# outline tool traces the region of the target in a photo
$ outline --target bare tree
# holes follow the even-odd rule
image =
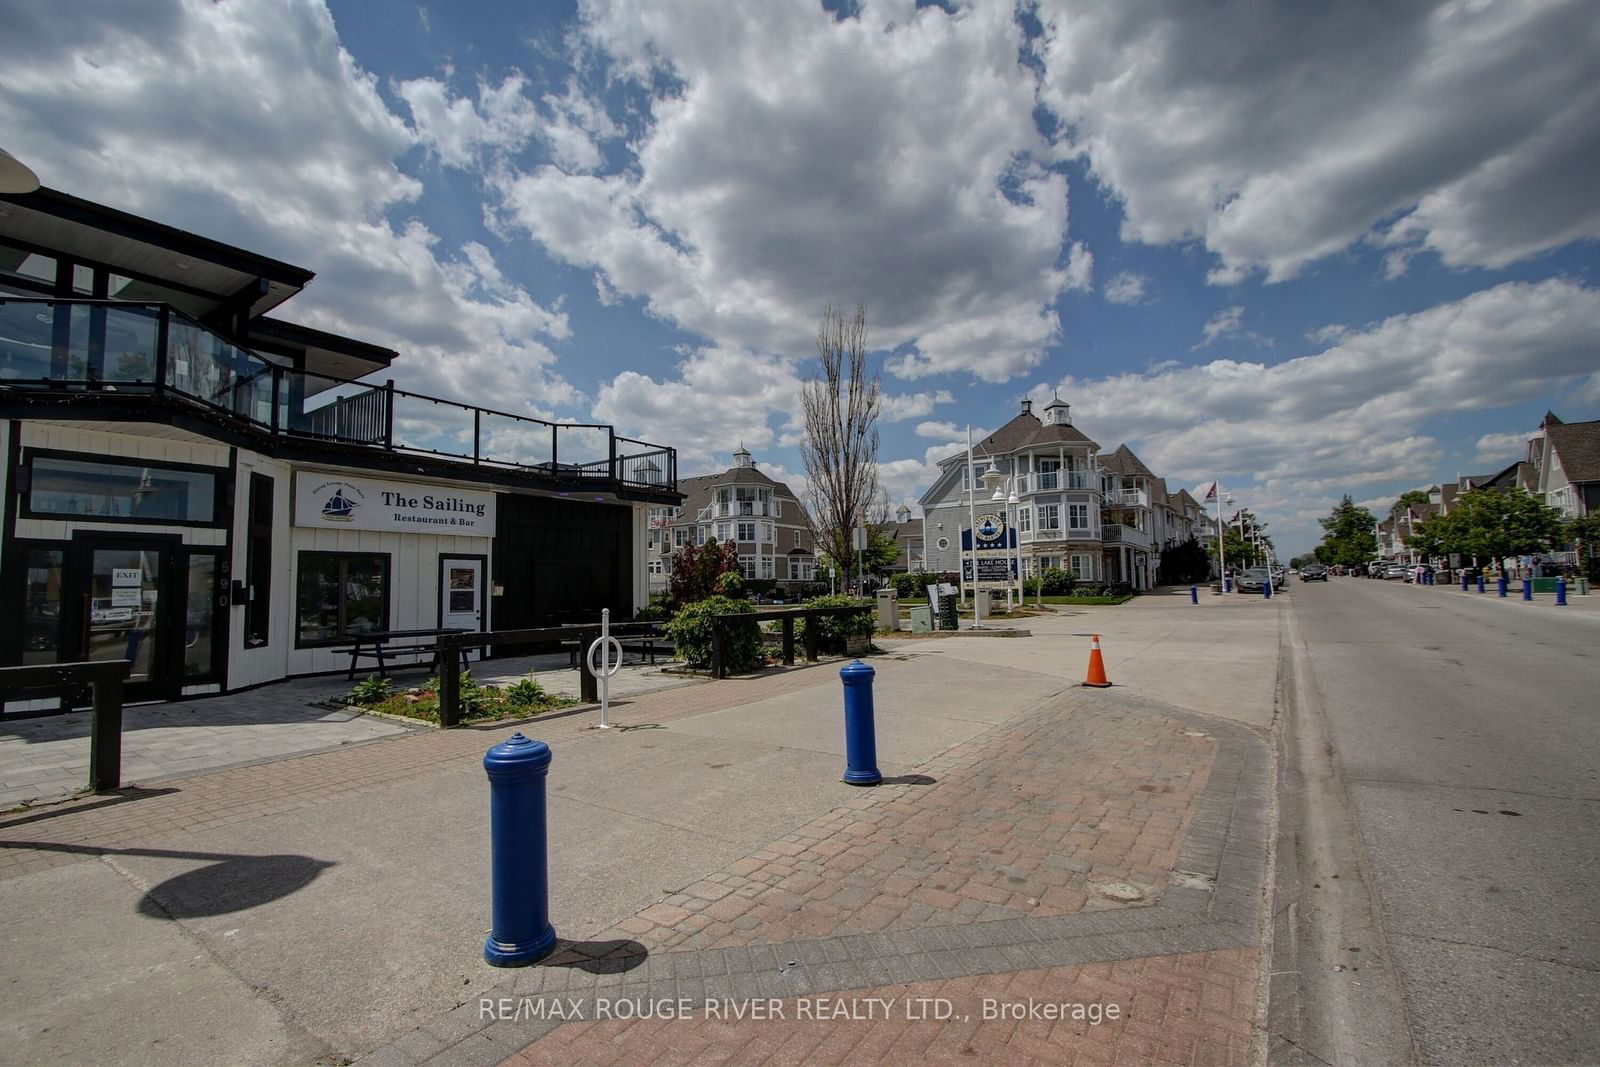
[[[830,305],[826,308],[817,335],[821,373],[804,382],[801,393],[806,433],[800,447],[803,465],[808,478],[809,518],[817,550],[848,568],[854,559],[853,530],[879,517],[873,514],[875,504],[887,512],[886,498],[880,492],[877,461],[879,438],[876,424],[882,405],[878,376],[868,372],[866,311],[860,304],[851,319]]]

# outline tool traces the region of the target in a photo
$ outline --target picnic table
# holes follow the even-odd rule
[[[370,631],[353,635],[353,643],[347,647],[352,660],[346,680],[353,680],[360,659],[374,659],[377,663],[379,677],[386,678],[388,663],[396,658],[431,654],[429,670],[436,669],[439,663],[439,651],[438,638],[444,635],[472,632],[462,628],[434,628],[424,629]],[[462,647],[460,651],[463,672],[469,669],[468,648]],[[345,652],[346,648],[341,647],[334,651]],[[406,665],[417,665],[413,662]]]

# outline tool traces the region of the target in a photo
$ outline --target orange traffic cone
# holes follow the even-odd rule
[[[1102,657],[1099,634],[1094,634],[1092,638],[1090,656],[1086,680],[1082,684],[1086,687],[1104,688],[1111,687],[1112,683],[1108,681]]]

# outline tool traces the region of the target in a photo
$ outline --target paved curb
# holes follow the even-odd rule
[[[557,998],[592,1019],[595,998],[702,1001],[708,998],[782,998],[874,988],[890,984],[949,979],[1259,945],[1270,826],[1273,757],[1264,739],[1247,726],[1142,699],[1127,715],[1172,719],[1203,729],[1218,743],[1206,788],[1199,796],[1173,873],[1191,884],[1169,883],[1158,905],[800,940],[770,944],[649,954],[627,941],[582,945],[594,958],[577,966],[530,966],[357,1062],[375,1067],[498,1063],[557,1028],[559,1019],[484,1018],[479,998]],[[1103,699],[1118,701],[1114,689]]]

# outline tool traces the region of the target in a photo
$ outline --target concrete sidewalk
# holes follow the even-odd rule
[[[6,1048],[25,1062],[481,1062],[512,1056],[586,1061],[698,1049],[756,1059],[782,1041],[818,1039],[817,1059],[928,1045],[946,1057],[972,1050],[1052,1059],[1124,1056],[1206,1062],[1251,1058],[1268,800],[1268,751],[1258,728],[1270,722],[1277,616],[1272,604],[1196,607],[1169,597],[1121,606],[1030,620],[1032,639],[903,642],[876,658],[880,766],[891,781],[871,791],[844,786],[838,662],[636,695],[613,709],[619,731],[592,731],[593,711],[548,715],[523,729],[553,745],[550,791],[552,915],[565,947],[539,967],[497,972],[480,959],[488,913],[485,749],[509,729],[430,732],[175,780],[164,787],[0,817],[0,872]],[[809,1020],[731,1025],[703,1016],[666,1025],[560,1024],[494,1009],[501,996],[641,996],[669,990],[693,997],[918,996],[1097,999],[1120,1006],[1119,1018],[1077,1028],[1003,1020],[865,1021],[842,1051]],[[1113,690],[1078,689],[1090,631],[1104,634]],[[1224,700],[1207,681],[1224,649],[1238,652]]]

